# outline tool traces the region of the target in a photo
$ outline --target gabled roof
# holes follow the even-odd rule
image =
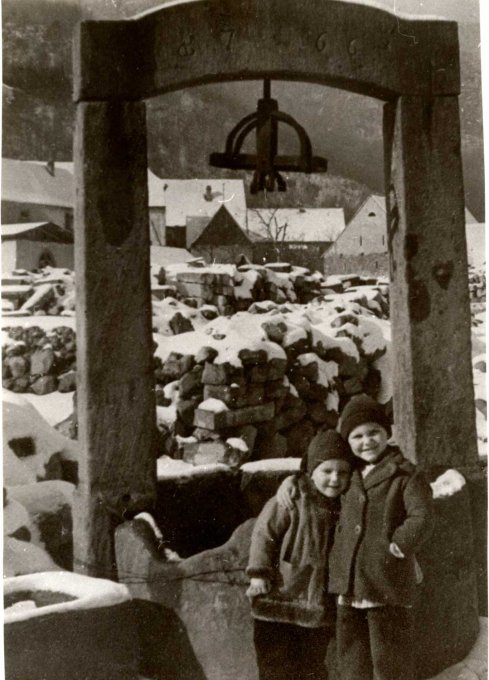
[[[348,222],[349,225],[353,220],[357,219],[359,214],[366,211],[369,208],[378,212],[380,217],[385,217],[386,213],[386,203],[384,195],[370,194],[372,195],[367,196],[357,209]]]
[[[148,170],[149,207],[166,207],[166,226],[186,226],[188,217],[212,217],[222,205],[226,205],[229,212],[241,227],[246,227],[246,199],[243,179],[161,179]]]
[[[21,239],[23,240],[42,241],[57,243],[74,243],[73,235],[70,231],[50,222],[41,222],[37,223],[32,223],[10,224],[1,225],[1,240],[5,241]]]
[[[191,241],[187,240],[187,247],[196,246],[198,243],[210,245],[222,245],[239,244],[243,245],[251,241],[250,235],[245,230],[241,228],[237,221],[228,209],[227,205],[223,204],[213,216],[208,221],[198,236]]]
[[[371,207],[372,210],[377,209],[379,217],[384,217],[386,214],[386,201],[384,195],[371,194],[362,202],[354,214],[349,220],[348,224],[355,220],[360,213]],[[466,224],[478,223],[478,222],[466,206],[465,208],[465,220]]]
[[[345,227],[343,208],[326,208],[298,209],[282,208],[278,209],[250,209],[246,212],[248,216],[247,225],[251,237],[254,233],[263,240],[275,240],[277,228],[287,225],[283,239],[286,242],[334,242]],[[282,234],[278,234],[278,240],[282,241]],[[268,223],[271,228],[266,228]]]
[[[10,159],[2,159],[2,181],[1,194],[2,200],[12,202],[61,207],[72,208],[74,204],[74,185],[72,172],[66,169],[55,166],[54,176],[49,173],[45,163]]]

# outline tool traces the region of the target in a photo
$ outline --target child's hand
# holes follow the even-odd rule
[[[271,591],[271,583],[269,579],[261,578],[251,578],[249,587],[246,592],[246,596],[251,599],[260,595],[264,595]]]
[[[404,559],[405,555],[403,554],[399,548],[396,543],[390,543],[389,550],[391,554],[395,557],[399,559]]]
[[[276,497],[278,504],[287,510],[292,510],[294,506],[293,500],[298,496],[297,482],[294,476],[289,476],[283,480],[276,493]]]

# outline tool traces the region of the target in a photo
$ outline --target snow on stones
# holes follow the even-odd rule
[[[256,459],[301,455],[319,427],[336,427],[339,409],[352,395],[365,391],[376,397],[381,393],[385,404],[391,398],[390,367],[380,361],[390,345],[387,324],[364,306],[341,297],[328,301],[315,301],[307,305],[294,304],[280,305],[271,301],[255,304],[246,312],[239,312],[230,318],[218,317],[199,330],[176,338],[157,338],[156,356],[162,361],[156,379],[162,384],[171,379],[179,382],[175,422],[167,436],[175,442],[165,449],[193,464],[230,461],[228,439],[243,438],[247,444],[246,458]],[[233,466],[245,461],[235,450]]]

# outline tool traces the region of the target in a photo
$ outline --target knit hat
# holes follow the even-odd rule
[[[310,476],[316,467],[327,460],[336,459],[344,460],[354,465],[355,460],[348,445],[338,432],[330,429],[319,431],[312,440],[308,448],[306,456],[306,471]]]
[[[353,396],[344,409],[341,415],[340,422],[340,433],[344,440],[348,440],[350,433],[358,426],[365,423],[372,422],[376,423],[383,427],[389,436],[391,435],[391,425],[389,419],[381,405],[369,396],[362,394]]]

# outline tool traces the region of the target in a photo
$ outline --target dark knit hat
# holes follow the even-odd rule
[[[335,459],[344,460],[354,465],[355,460],[349,446],[337,431],[331,430],[322,430],[318,432],[312,440],[308,448],[306,458],[306,471],[310,476],[315,468],[322,463],[328,460]]]
[[[370,397],[364,394],[353,396],[344,409],[340,418],[340,432],[345,441],[352,431],[358,426],[365,423],[372,422],[379,424],[384,428],[389,436],[391,435],[391,425],[388,417],[385,412],[383,406]]]

